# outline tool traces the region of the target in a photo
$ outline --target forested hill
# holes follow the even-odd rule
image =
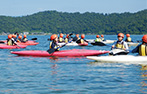
[[[96,13],[92,12],[80,13],[79,12],[73,13],[62,12],[52,11],[47,11],[36,13],[32,15],[24,16],[20,17],[0,16],[0,33],[4,32],[8,32],[12,33],[17,31],[18,32],[36,32],[55,33],[60,33],[60,32],[64,33],[68,33],[72,32],[75,33],[79,33],[90,34],[88,33],[95,34],[116,34],[119,32],[134,34],[147,34],[147,9],[145,10],[143,10],[136,13],[129,13],[129,12],[118,14],[120,13],[104,14]]]

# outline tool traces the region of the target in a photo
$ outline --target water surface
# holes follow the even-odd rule
[[[147,76],[147,67],[144,65],[137,64],[121,63],[112,63],[96,62],[93,60],[87,60],[89,59],[83,57],[75,58],[71,58],[63,57],[65,58],[53,57],[19,57],[10,53],[10,51],[27,50],[47,50],[49,46],[48,47],[49,43],[46,39],[50,36],[28,36],[28,40],[29,39],[36,37],[38,38],[37,42],[39,42],[39,44],[35,46],[28,46],[27,48],[23,49],[16,49],[12,50],[8,49],[0,49],[0,94],[91,94],[143,94],[147,93],[147,86],[146,82]],[[61,49],[61,50],[70,49],[80,49],[103,50],[110,50],[110,47],[103,47],[88,45],[90,46],[85,47],[75,46],[66,46],[62,48]],[[107,39],[116,40],[117,36],[113,35],[105,35],[105,39]],[[132,35],[132,39],[135,41],[141,39],[142,35]],[[91,39],[95,38],[95,35],[88,35],[87,34],[86,39]],[[4,36],[0,36],[0,40],[4,40],[8,37]],[[130,49],[136,48],[134,47],[130,47]],[[136,55],[131,53],[130,53],[132,55]],[[104,54],[107,55],[109,54]]]

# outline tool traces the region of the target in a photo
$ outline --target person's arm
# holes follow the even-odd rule
[[[129,50],[128,44],[125,42],[124,41],[125,50]]]
[[[84,39],[84,41],[88,43],[88,41]]]

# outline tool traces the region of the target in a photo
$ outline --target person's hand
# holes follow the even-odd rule
[[[111,47],[114,48],[114,45]]]
[[[123,48],[123,50],[126,50],[126,48]]]

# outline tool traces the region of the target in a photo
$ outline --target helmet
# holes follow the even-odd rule
[[[12,37],[12,35],[10,33],[8,36],[8,39],[11,39]]]
[[[58,35],[54,34],[52,35],[51,35],[50,39],[53,40],[58,37],[56,36]]]
[[[99,35],[96,35],[97,38],[99,38]]]
[[[118,36],[119,37],[120,37],[124,38],[124,34],[123,33],[119,33]]]
[[[20,39],[23,37],[20,35],[17,37]]]
[[[104,35],[101,35],[101,37],[104,37]]]
[[[76,34],[76,37],[79,38],[79,34]]]
[[[142,41],[146,43],[147,43],[147,35],[145,35],[142,37]]]
[[[61,33],[60,32],[60,37],[63,38],[63,34]]]
[[[69,34],[67,34],[66,37],[67,39],[69,36]]]
[[[16,35],[13,34],[12,37],[15,38],[16,38]]]
[[[28,36],[24,35],[24,39],[25,38]]]
[[[130,37],[130,34],[126,34],[126,37]]]
[[[82,33],[81,38],[84,39],[85,37],[84,33],[83,35]]]

